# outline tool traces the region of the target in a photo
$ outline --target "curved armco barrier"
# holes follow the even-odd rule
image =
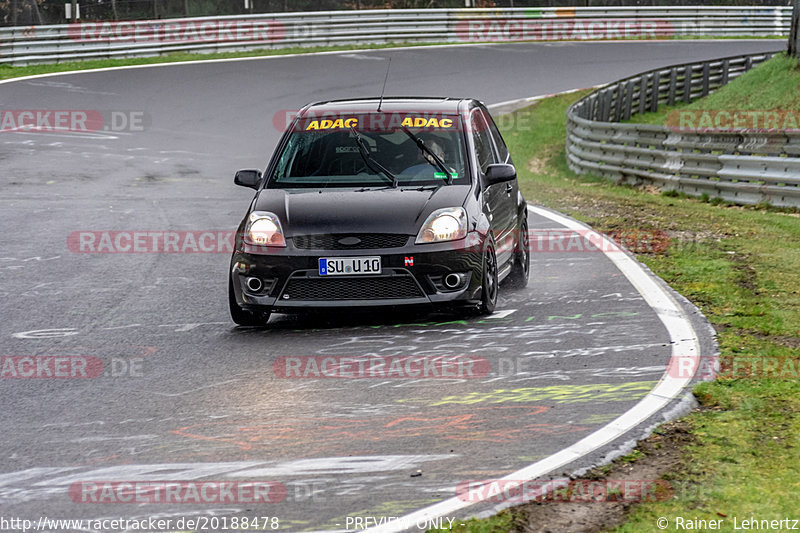
[[[671,105],[680,101],[688,102],[705,95],[775,54],[767,53],[720,59],[657,69],[615,82],[596,91],[573,104],[567,111],[567,156],[569,165],[576,173],[591,173],[621,182],[637,184],[646,183],[692,195],[706,195],[741,204],[767,202],[779,206],[800,206],[800,115],[790,112],[764,111],[679,111],[670,114],[666,126],[628,123],[618,123],[636,113],[657,110],[660,104]]]
[[[339,11],[131,21],[78,22],[73,24],[0,28],[0,63],[19,65],[89,59],[159,55],[175,52],[222,52],[271,48],[401,42],[415,43],[460,42],[571,41],[633,39],[662,39],[677,36],[742,36],[761,37],[789,35],[792,6],[761,7],[662,6],[658,7],[581,7],[547,8],[388,10]]]

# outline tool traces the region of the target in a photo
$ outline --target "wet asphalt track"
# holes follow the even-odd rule
[[[400,50],[136,69],[42,78],[0,85],[0,109],[76,109],[140,113],[145,131],[99,132],[95,134],[0,133],[2,249],[0,255],[0,356],[82,356],[101,361],[105,374],[89,379],[12,379],[6,372],[0,383],[0,508],[4,517],[53,518],[235,516],[277,517],[283,530],[345,529],[355,518],[397,516],[453,496],[459,481],[500,477],[547,456],[586,436],[628,409],[659,380],[670,353],[669,338],[654,311],[603,254],[586,250],[533,253],[531,285],[521,292],[503,288],[496,316],[466,320],[446,314],[332,314],[302,317],[275,315],[266,330],[236,329],[228,318],[226,299],[227,253],[171,254],[77,254],[66,245],[71,232],[91,230],[233,230],[246,209],[251,191],[232,186],[232,174],[237,168],[263,167],[280,134],[272,117],[312,100],[374,94],[379,91],[387,56],[393,58],[387,94],[468,95],[492,103],[601,83],[664,64],[779,48],[777,41],[717,41],[709,42],[534,44]],[[281,503],[75,504],[68,491],[76,482],[93,481],[269,480],[288,489]],[[274,362],[283,356],[465,356],[485,359],[489,372],[470,379],[284,379],[275,374]],[[566,470],[587,466],[621,444],[621,439]],[[558,228],[551,220],[531,215],[531,230]]]

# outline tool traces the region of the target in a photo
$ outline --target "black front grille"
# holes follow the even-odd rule
[[[388,277],[357,277],[294,278],[290,279],[281,297],[281,301],[320,301],[353,300],[407,299],[424,297],[413,276],[407,275]]]
[[[325,234],[303,235],[295,236],[292,238],[296,248],[301,249],[335,250],[360,249],[376,249],[401,247],[405,245],[408,240],[408,235],[396,234],[386,234],[375,233],[371,234]],[[344,239],[344,243],[340,242]]]

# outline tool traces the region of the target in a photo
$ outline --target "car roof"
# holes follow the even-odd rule
[[[410,112],[433,113],[448,113],[455,114],[467,108],[469,103],[474,102],[477,106],[479,102],[470,98],[436,97],[384,97],[381,104],[381,112]],[[300,112],[300,117],[310,110],[316,113],[357,113],[376,112],[380,101],[380,97],[367,97],[363,98],[334,100],[316,102],[308,105]]]

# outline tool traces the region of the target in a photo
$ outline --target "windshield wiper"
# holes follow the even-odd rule
[[[451,171],[449,171],[442,160],[429,148],[424,144],[423,140],[416,136],[404,125],[402,129],[417,145],[422,150],[431,156],[435,160],[435,165],[426,159],[428,163],[439,168],[447,178],[447,184],[451,186],[453,178]]]
[[[425,185],[417,187],[410,187],[400,190],[409,190],[407,191],[413,190],[417,191],[434,190],[439,189],[444,184],[440,183],[436,185]]]
[[[370,169],[378,175],[382,172],[392,183],[392,187],[396,188],[398,185],[398,178],[388,170],[370,155],[367,147],[361,135],[357,132],[355,128],[351,126],[350,128],[354,135],[359,152],[362,158]]]
[[[384,186],[379,186],[375,185],[369,186],[363,186],[360,188],[355,190],[355,192],[360,192],[373,191],[384,190],[394,188],[391,184],[390,185]]]

